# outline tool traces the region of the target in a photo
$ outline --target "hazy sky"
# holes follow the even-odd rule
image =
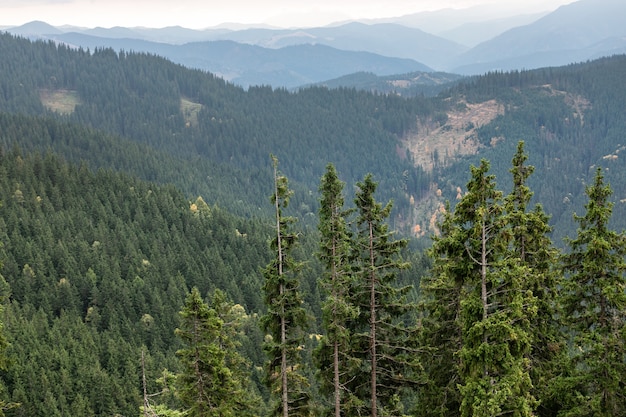
[[[177,25],[199,29],[218,25],[225,22],[234,22],[247,24],[260,23],[286,27],[303,26],[317,26],[350,19],[392,17],[424,11],[451,8],[461,9],[481,4],[506,5],[520,11],[536,12],[556,9],[560,5],[571,3],[575,0],[387,0],[294,0],[0,0],[0,26],[20,25],[35,20],[42,20],[54,25],[71,25],[89,27],[135,26],[160,27]]]

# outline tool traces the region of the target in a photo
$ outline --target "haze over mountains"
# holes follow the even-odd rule
[[[626,52],[626,2],[619,0],[580,0],[546,14],[518,15],[504,15],[484,6],[461,10],[448,9],[375,21],[342,23],[319,28],[293,29],[251,28],[235,30],[220,28],[193,30],[180,27],[155,28],[101,28],[53,27],[42,22],[34,22],[18,27],[8,28],[9,32],[32,38],[42,38],[90,49],[108,47],[120,50],[154,53],[183,65],[208,71],[241,86],[262,85],[291,88],[338,78],[352,73],[366,72],[381,76],[420,71],[441,71],[465,75],[481,74],[490,71],[524,69],[563,65]]]

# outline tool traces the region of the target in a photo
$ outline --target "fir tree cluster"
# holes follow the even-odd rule
[[[434,98],[379,95],[351,89],[307,88],[295,93],[258,86],[244,91],[210,74],[189,70],[154,56],[100,49],[90,52],[51,42],[33,42],[3,34],[0,38],[0,292],[2,319],[0,330],[0,413],[10,416],[181,415],[490,416],[616,416],[625,415],[625,237],[611,228],[624,223],[624,198],[623,153],[626,57],[618,56],[562,68],[490,74],[466,80]],[[448,112],[493,99],[504,107],[504,114],[473,131],[481,152],[461,159],[433,152],[437,169],[428,173],[415,164],[402,139],[416,130],[446,127]],[[468,161],[473,162],[466,194],[446,210],[426,255],[414,240],[396,239],[392,229],[408,230],[415,215],[413,201],[428,197],[437,181],[444,198],[453,199],[467,175]],[[274,175],[267,175],[266,153],[279,148],[293,183],[278,171],[278,159],[273,159]],[[513,152],[511,191],[505,194],[496,186],[496,176],[508,185],[508,160]],[[344,185],[330,159],[354,187],[354,200],[344,201]],[[528,164],[522,143],[514,151],[517,137],[525,137],[537,170]],[[569,235],[564,251],[552,244]],[[318,202],[314,190],[323,171]],[[395,205],[378,203],[375,193]],[[612,201],[609,179],[618,196]],[[263,203],[272,188],[271,205]]]
[[[294,218],[283,216],[291,194],[286,177],[277,171],[277,159],[273,158],[275,190],[271,200],[276,209],[276,234],[271,244],[275,257],[264,271],[267,312],[261,321],[266,334],[265,348],[269,359],[265,374],[273,401],[268,415],[285,416],[333,415],[339,416],[620,416],[626,408],[624,389],[626,370],[626,236],[607,228],[612,206],[608,199],[611,193],[599,167],[587,192],[589,199],[584,216],[574,216],[580,225],[577,238],[568,240],[570,251],[562,254],[551,245],[548,217],[539,205],[529,209],[532,192],[525,182],[532,173],[521,141],[512,162],[513,189],[507,196],[497,189],[487,161],[472,169],[468,189],[455,208],[445,214],[428,255],[432,258],[432,270],[421,282],[419,304],[407,298],[410,288],[398,285],[398,273],[410,266],[401,256],[409,241],[394,238],[386,223],[392,204],[381,205],[374,197],[377,185],[369,174],[356,185],[353,209],[344,208],[343,181],[330,163],[320,183],[319,244],[318,256],[324,268],[318,284],[323,297],[323,335],[314,350],[312,363],[304,360],[308,327],[298,277],[302,264],[292,256],[299,235],[293,229]],[[201,396],[195,357],[188,357],[183,387]],[[211,400],[198,397],[189,403],[192,415],[231,415],[193,412],[194,408]],[[217,389],[212,389],[214,399],[218,400],[227,380]],[[212,324],[214,313],[202,320],[205,325]],[[208,390],[215,378],[206,378]]]

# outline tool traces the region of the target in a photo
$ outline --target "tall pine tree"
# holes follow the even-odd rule
[[[428,253],[433,261],[431,272],[420,281],[420,301],[419,305],[420,323],[420,356],[427,382],[418,388],[415,415],[426,417],[455,417],[459,415],[461,399],[458,387],[460,380],[460,363],[458,353],[462,346],[461,331],[458,319],[460,311],[461,292],[465,276],[474,266],[467,262],[466,250],[459,235],[462,231],[461,226],[455,223],[455,217],[448,204],[443,215],[443,219],[439,225],[440,235],[433,237],[434,242]]]
[[[310,416],[310,404],[309,383],[303,374],[301,351],[304,341],[304,329],[307,323],[307,319],[300,290],[299,273],[302,265],[294,259],[292,252],[297,242],[297,233],[291,229],[296,219],[282,215],[288,204],[293,191],[289,189],[287,178],[278,172],[278,159],[272,155],[274,182],[274,192],[270,198],[275,210],[275,236],[270,245],[276,255],[263,271],[265,279],[263,290],[267,312],[262,319],[263,328],[269,334],[266,338],[265,349],[269,357],[267,372],[268,381],[274,393],[279,397],[273,415],[286,417],[291,416]]]
[[[322,304],[324,336],[315,354],[319,369],[320,381],[322,390],[332,393],[332,404],[335,417],[342,416],[342,408],[349,408],[350,396],[345,393],[349,369],[352,364],[350,352],[350,343],[351,337],[348,322],[355,319],[360,311],[352,303],[350,296],[353,278],[350,259],[352,236],[346,220],[348,212],[344,207],[343,184],[338,177],[334,165],[328,164],[320,184],[321,199],[319,215],[320,247],[318,255],[325,268],[324,274],[320,281],[320,286],[325,297]]]
[[[566,351],[563,334],[557,312],[557,290],[560,286],[562,274],[558,265],[558,252],[554,247],[550,238],[551,228],[548,223],[548,217],[538,203],[530,212],[529,205],[533,194],[527,184],[527,180],[534,171],[534,167],[526,164],[528,157],[524,150],[524,142],[520,141],[512,161],[513,190],[505,199],[506,221],[507,227],[511,229],[511,242],[512,256],[519,259],[520,265],[527,267],[526,288],[530,289],[535,297],[537,313],[530,319],[530,330],[533,337],[530,355],[530,372],[534,395],[540,402],[537,409],[537,414],[544,417],[555,416],[559,409],[559,405],[555,400],[555,379],[562,371],[561,366],[565,360]]]
[[[423,411],[423,415],[457,416],[489,416],[505,414],[531,416],[536,403],[531,394],[531,382],[529,374],[529,356],[531,343],[530,322],[535,313],[534,298],[525,281],[528,269],[511,250],[511,232],[507,225],[502,193],[496,189],[494,175],[488,175],[489,163],[483,159],[479,167],[472,167],[467,193],[457,205],[453,214],[447,214],[441,227],[442,235],[435,240],[431,253],[435,258],[432,274],[423,284],[422,325],[422,339],[425,350],[433,353],[434,357],[425,361],[426,373],[432,386],[420,391],[420,412],[424,407],[431,404],[432,410]],[[449,369],[444,368],[449,360]]]
[[[354,375],[350,384],[352,393],[365,409],[354,414],[361,415],[368,414],[374,417],[385,415],[401,415],[401,388],[417,383],[419,367],[416,354],[416,333],[413,328],[406,326],[403,321],[414,306],[406,300],[410,287],[396,287],[397,271],[410,267],[401,257],[401,251],[408,245],[405,239],[395,240],[386,223],[392,208],[391,201],[384,206],[374,198],[377,186],[370,173],[358,184],[354,202],[357,210],[355,241],[352,248],[355,252],[354,267],[356,281],[352,291],[354,303],[359,309],[359,317],[353,322],[352,339],[353,357],[361,357],[361,374]]]
[[[567,240],[571,251],[563,257],[563,266],[566,272],[563,299],[564,312],[573,343],[572,352],[573,375],[570,379],[568,389],[574,393],[573,404],[564,416],[626,416],[626,260],[626,237],[624,233],[618,233],[608,228],[612,212],[612,203],[608,200],[613,190],[605,183],[601,168],[597,168],[593,185],[586,188],[588,199],[585,216],[574,216],[579,225],[576,238]]]
[[[466,225],[464,244],[467,255],[466,261],[474,266],[476,273],[466,276],[461,295],[460,322],[462,334],[461,361],[461,416],[491,416],[509,413],[525,416],[531,415],[534,404],[530,392],[531,383],[528,371],[527,355],[530,348],[529,317],[528,305],[532,294],[521,286],[528,270],[517,263],[508,253],[508,242],[503,215],[502,193],[496,189],[494,175],[488,175],[489,165],[484,159],[478,167],[472,167],[472,178],[468,184],[468,192],[457,206],[455,212]]]

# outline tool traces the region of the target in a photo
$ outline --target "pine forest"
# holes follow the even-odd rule
[[[345,88],[309,87],[291,91],[263,86],[239,88],[210,73],[186,68],[154,55],[106,49],[87,50],[0,33],[0,416],[158,416],[515,417],[626,416],[626,83],[626,56],[620,55],[562,67],[492,73],[459,79],[431,94],[407,95]]]

